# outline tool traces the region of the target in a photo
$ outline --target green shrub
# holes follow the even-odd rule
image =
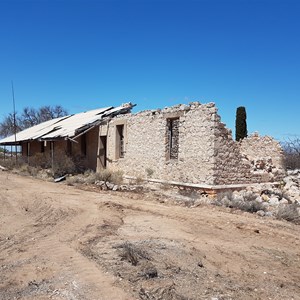
[[[247,137],[247,128],[246,115],[246,111],[245,107],[241,106],[242,107],[238,107],[236,113],[236,141],[238,141]]]

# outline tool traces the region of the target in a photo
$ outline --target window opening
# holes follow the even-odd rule
[[[39,142],[41,143],[41,153],[44,153],[45,152],[45,148],[44,141]]]
[[[68,156],[72,155],[72,143],[68,138],[67,143],[67,155],[70,155]]]
[[[100,144],[99,155],[100,161],[102,168],[106,168],[107,164],[107,136],[100,136]]]
[[[117,159],[119,158],[123,158],[125,153],[124,140],[124,125],[116,125],[116,134],[117,138],[116,143],[116,147]]]
[[[84,156],[86,156],[87,152],[86,141],[86,134],[83,134],[81,137],[81,154]]]
[[[167,119],[167,145],[168,159],[178,159],[179,147],[179,118],[173,118],[171,119]]]

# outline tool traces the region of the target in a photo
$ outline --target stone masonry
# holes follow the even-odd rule
[[[125,175],[137,177],[180,182],[213,185],[265,182],[281,180],[284,174],[282,160],[282,151],[278,142],[269,137],[260,137],[256,135],[245,139],[241,142],[235,142],[232,138],[232,134],[221,121],[214,103],[202,104],[194,102],[187,105],[179,105],[159,110],[149,110],[134,114],[121,115],[100,126],[99,135],[107,138],[106,161],[107,168],[123,171]],[[119,140],[117,126],[124,126],[123,133],[124,157],[119,157]],[[98,158],[97,170],[101,168]]]

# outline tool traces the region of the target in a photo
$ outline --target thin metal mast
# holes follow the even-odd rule
[[[17,141],[16,134],[16,118],[15,101],[14,90],[13,81],[11,81],[12,89],[13,106],[13,121],[14,129],[15,145],[15,151],[16,163],[18,159],[17,156],[17,148],[16,139]]]

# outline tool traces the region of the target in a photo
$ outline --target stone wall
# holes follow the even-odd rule
[[[251,174],[257,174],[268,173],[270,180],[281,180],[285,174],[284,166],[283,151],[279,143],[271,137],[267,136],[260,136],[256,133],[255,133],[244,139],[239,143],[240,149],[241,154],[249,161],[251,168]]]
[[[100,126],[100,136],[107,136],[107,167],[113,169],[122,169],[126,175],[138,177],[181,182],[213,185],[264,182],[273,181],[280,178],[277,171],[280,167],[282,153],[279,144],[269,138],[263,138],[258,141],[252,138],[247,139],[240,143],[234,141],[230,132],[221,121],[214,103],[202,104],[195,102],[188,105],[179,105],[159,110],[151,110],[133,114],[122,115],[114,118],[107,124]],[[270,171],[265,169],[258,172],[254,170],[252,161],[256,158],[262,158],[268,161],[269,155],[275,168]],[[119,158],[118,150],[120,139],[117,128],[120,124],[124,126],[124,141],[125,152],[124,157]],[[170,134],[170,122],[174,128]]]
[[[192,103],[189,105],[181,105],[159,110],[146,111],[135,114],[130,114],[114,118],[104,130],[100,128],[100,132],[108,132],[107,156],[108,167],[123,170],[126,175],[141,177],[151,177],[156,179],[188,182],[195,183],[204,183],[213,184],[213,166],[214,162],[213,137],[214,132],[213,129],[214,122],[212,116],[216,110],[212,104],[201,105],[198,103]],[[178,158],[171,158],[168,154],[169,141],[168,140],[168,123],[170,119],[174,119],[179,118],[178,124],[179,133],[175,141],[178,142]],[[123,158],[117,158],[116,155],[116,126],[124,123],[125,154]]]
[[[244,183],[246,184],[254,182],[260,182],[263,180],[259,174],[251,174],[251,167],[247,158],[241,153],[239,143],[233,140],[231,131],[226,128],[224,124],[220,122],[220,117],[216,115],[215,132],[215,141],[214,145],[215,157],[215,165],[214,170],[215,180],[215,184],[231,184]]]
[[[122,170],[125,175],[137,177],[179,182],[210,185],[241,184],[276,181],[281,180],[284,174],[283,159],[283,153],[279,143],[269,137],[260,137],[255,134],[239,142],[234,141],[230,132],[221,121],[214,103],[202,104],[194,102],[187,105],[179,105],[163,109],[145,111],[135,114],[120,115],[105,121],[102,125],[96,127],[76,138],[76,142],[62,139],[54,141],[54,155],[65,153],[79,160],[82,166],[96,171],[106,167],[111,169]],[[50,141],[43,148],[44,142],[32,141],[30,145],[30,156],[40,153],[51,154]],[[22,145],[22,155],[27,157],[27,142]]]

